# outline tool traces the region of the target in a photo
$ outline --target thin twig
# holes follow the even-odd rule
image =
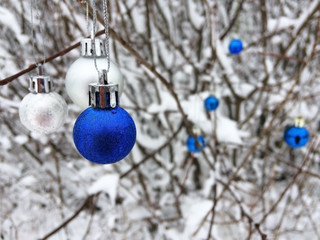
[[[127,171],[120,176],[120,179],[124,178],[128,175],[134,170],[144,163],[149,159],[153,157],[153,156],[161,151],[169,145],[170,145],[172,141],[177,135],[181,130],[183,125],[184,124],[180,124],[180,126],[166,142],[161,146],[157,149],[146,156],[139,162],[135,164]]]
[[[220,180],[218,178],[217,181],[218,182],[226,187],[229,192],[234,199],[238,205],[240,209],[242,216],[244,216],[248,219],[249,223],[254,223],[254,226],[256,230],[259,234],[261,238],[261,240],[265,240],[267,239],[267,235],[261,231],[260,226],[261,225],[260,223],[256,223],[252,217],[245,211],[242,205],[240,200],[237,197],[232,190],[231,191],[230,185],[227,185]]]
[[[59,231],[66,226],[73,220],[77,217],[80,212],[81,212],[88,206],[95,196],[96,196],[100,193],[96,193],[98,194],[88,196],[86,200],[84,202],[78,209],[74,214],[67,219],[53,230],[47,234],[42,238],[39,240],[45,240],[47,239]]]
[[[310,155],[318,145],[319,143],[318,138],[315,138],[312,143],[309,149],[308,150],[307,154],[306,154],[302,164],[301,165],[299,169],[291,181],[282,192],[280,195],[280,197],[278,199],[269,210],[262,218],[259,223],[260,226],[267,218],[276,208],[283,198],[287,192],[296,181],[298,177],[302,172],[303,168],[309,160],[310,159]]]
[[[217,186],[215,182],[212,188],[213,192],[213,197],[212,202],[213,200],[213,205],[211,213],[210,227],[209,228],[207,240],[210,240],[211,238],[213,223],[214,225],[215,210],[217,203],[216,194],[217,196]]]
[[[305,63],[305,60],[293,57],[282,55],[274,53],[271,53],[258,51],[258,55],[259,54],[263,56],[270,56],[275,57],[281,59],[285,59],[298,62]]]
[[[47,63],[52,61],[58,57],[64,56],[66,54],[72,50],[80,46],[80,41],[66,48],[61,51],[50,56],[33,64],[31,64],[28,68],[24,69],[17,73],[11,76],[4,79],[0,80],[0,86],[3,85],[5,85],[15,80],[19,77],[35,69],[40,64]],[[104,30],[102,30],[98,32],[97,31],[96,36],[102,35],[104,32]]]
[[[220,37],[220,40],[223,40],[231,30],[234,25],[236,22],[242,9],[243,4],[245,1],[246,0],[242,0],[239,5],[239,6],[236,11],[236,12],[229,25],[225,31]]]
[[[292,85],[290,89],[284,99],[279,105],[272,119],[269,124],[264,130],[261,134],[259,138],[256,142],[251,148],[243,160],[231,176],[228,181],[224,186],[220,194],[217,198],[217,201],[221,199],[227,188],[231,183],[237,176],[241,169],[245,166],[264,138],[269,132],[272,128],[274,123],[278,117],[278,116],[288,100],[298,82],[299,82],[300,77],[300,73]],[[213,209],[210,209],[199,226],[193,234],[195,236],[200,229],[212,210]]]
[[[186,174],[184,178],[183,183],[181,185],[180,191],[178,195],[177,194],[177,199],[178,201],[183,192],[186,184],[186,182],[189,176],[192,165],[193,167],[193,163],[195,159],[194,153],[193,155],[192,153],[189,165],[187,168]]]

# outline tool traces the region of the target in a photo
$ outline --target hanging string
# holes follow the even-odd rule
[[[87,31],[87,35],[90,35],[90,30],[89,15],[89,4],[87,0],[86,3],[86,21],[87,27],[86,25]]]
[[[108,7],[107,0],[103,0],[103,6],[104,20],[106,40],[105,44],[106,52],[107,62],[108,64],[107,73],[109,73],[110,67],[110,59],[109,42],[110,37],[109,34],[109,18]]]
[[[31,29],[30,36],[32,44],[32,55],[34,59],[34,62],[37,62],[37,60],[35,56],[35,38],[34,23],[34,17],[33,13],[34,5],[34,0],[32,0],[31,3]]]
[[[91,39],[93,40],[93,50],[94,60],[94,64],[99,76],[99,81],[102,81],[101,74],[102,74],[106,75],[103,77],[107,78],[107,75],[110,69],[110,58],[109,41],[110,37],[109,36],[109,18],[107,2],[106,0],[103,0],[103,7],[104,23],[105,33],[106,37],[105,46],[107,62],[107,69],[104,69],[104,71],[100,71],[97,65],[96,56],[96,49],[95,40],[96,30],[97,18],[96,5],[95,0],[91,0],[92,7],[93,11],[93,26]]]
[[[31,31],[32,49],[32,53],[34,60],[37,64],[38,72],[39,70],[39,75],[44,75],[44,69],[43,65],[45,64],[45,42],[43,33],[42,24],[39,8],[39,4],[38,0],[32,0],[31,3]],[[42,52],[43,56],[42,58],[43,60],[41,64],[38,64],[38,63],[35,52],[36,38],[34,19],[34,10],[36,11],[36,15],[39,20],[39,29],[40,35],[42,39]]]
[[[95,40],[96,30],[97,16],[95,0],[91,0],[91,2],[93,13],[93,24],[91,38],[93,42],[92,45],[93,49],[94,63],[96,69],[100,80],[100,74],[101,74],[98,68],[96,58],[96,47]]]
[[[302,102],[303,98],[302,94],[304,89],[304,83],[301,81],[303,81],[301,77],[303,73],[304,69],[303,67],[300,67],[301,71],[300,69],[298,77],[299,77],[298,88],[298,117],[302,116],[302,111],[301,113],[302,106]]]
[[[45,70],[44,66],[46,57],[45,50],[46,49],[45,46],[45,38],[43,33],[43,29],[44,25],[42,22],[39,9],[39,0],[36,0],[36,6],[39,19],[39,28],[40,34],[42,41],[42,50],[43,58],[42,56],[43,62],[42,60],[41,68],[38,70],[41,71],[41,74],[45,75]],[[44,9],[42,6],[42,11],[40,12],[44,13]]]

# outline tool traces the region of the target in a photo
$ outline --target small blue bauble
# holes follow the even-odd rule
[[[198,153],[202,150],[201,149],[198,145],[199,143],[203,149],[205,146],[205,140],[202,136],[198,136],[197,138],[198,144],[192,136],[189,136],[186,143],[188,150],[193,153]]]
[[[242,41],[238,39],[234,39],[230,42],[229,46],[229,50],[231,54],[238,54],[242,51],[243,47]]]
[[[76,147],[82,156],[92,162],[102,164],[110,164],[121,160],[129,154],[135,143],[136,139],[136,128],[133,120],[129,114],[123,109],[117,106],[118,107],[107,109],[94,108],[90,107],[82,112],[76,121],[73,131],[73,136]]]
[[[209,111],[213,111],[217,109],[219,105],[219,101],[216,97],[211,95],[212,96],[207,97],[205,100],[204,105],[206,110]]]
[[[291,147],[293,148],[297,148],[302,147],[306,145],[309,139],[309,134],[306,128],[305,127],[301,127],[291,126],[287,128],[284,133],[284,139],[287,144]]]

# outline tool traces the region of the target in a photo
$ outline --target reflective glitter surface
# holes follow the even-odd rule
[[[27,94],[20,103],[19,110],[20,121],[25,127],[31,131],[46,134],[54,132],[61,127],[64,123],[66,119],[68,111],[67,105],[64,100],[60,95],[55,92],[48,93],[36,93],[38,94],[31,93]]]
[[[133,120],[129,114],[125,110],[120,107],[117,107],[113,109],[102,109],[89,107],[80,114],[74,126],[73,133],[74,142],[81,155],[92,162],[102,164],[109,164],[117,162],[124,158],[129,154],[135,143],[136,139],[136,128]]]
[[[287,128],[284,133],[284,139],[287,144],[291,147],[293,148],[297,148],[302,147],[306,145],[309,139],[309,134],[306,128],[302,127],[299,127],[291,126]]]

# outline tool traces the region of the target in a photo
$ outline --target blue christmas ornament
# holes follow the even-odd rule
[[[298,148],[302,147],[306,145],[309,139],[309,134],[306,128],[304,127],[300,127],[290,126],[285,130],[284,135],[285,142],[291,147],[294,148]]]
[[[189,136],[186,143],[188,150],[193,153],[199,153],[201,150],[200,145],[203,149],[205,146],[205,138],[204,140],[203,136],[197,136],[197,138],[198,144],[196,141],[194,137],[190,136]]]
[[[303,128],[304,123],[304,119],[300,117],[299,117],[295,119],[295,124],[292,126],[287,127],[284,133],[284,139],[287,144],[291,147],[294,148],[298,148],[302,147],[306,145],[309,139],[309,135],[308,131],[304,126]]]
[[[196,136],[196,139],[192,136],[189,136],[187,140],[186,145],[188,149],[191,153],[199,153],[201,150],[201,148],[204,148],[206,144],[205,145],[205,140],[203,136],[201,136],[201,131],[199,127],[195,125],[194,125],[192,129],[193,135]],[[197,141],[195,140],[197,139]]]
[[[204,104],[206,110],[209,111],[213,111],[217,109],[219,105],[219,101],[215,96],[211,95],[205,99]]]
[[[120,161],[128,155],[134,146],[136,139],[136,129],[134,121],[129,114],[125,110],[118,106],[118,84],[89,84],[89,99],[91,107],[88,108],[82,112],[76,121],[73,131],[73,137],[75,145],[81,155],[85,158],[92,162],[102,164],[110,164]]]
[[[230,42],[229,46],[229,50],[231,54],[238,54],[242,51],[243,47],[242,41],[238,39],[234,39]]]

